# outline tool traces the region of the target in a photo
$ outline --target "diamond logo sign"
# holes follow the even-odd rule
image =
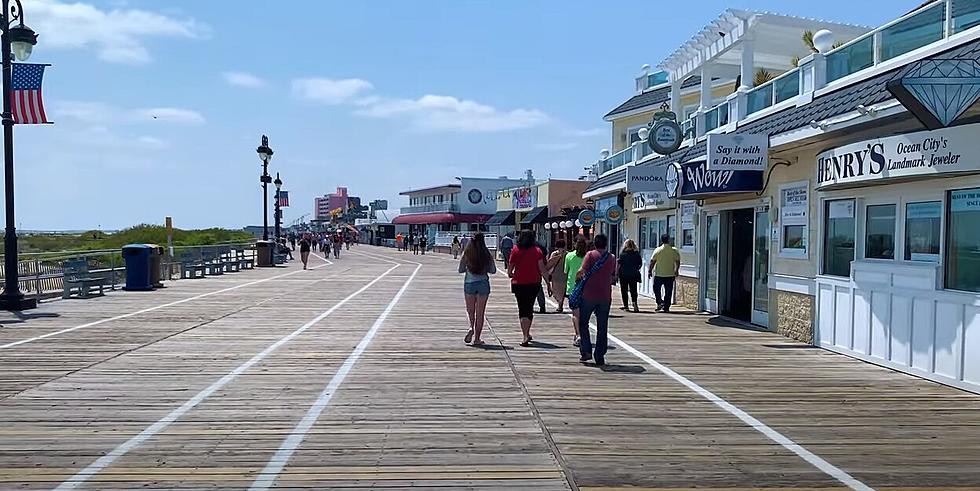
[[[980,98],[980,63],[975,59],[935,59],[920,61],[911,66],[902,78],[889,81],[886,88],[929,129],[937,129],[949,126]]]

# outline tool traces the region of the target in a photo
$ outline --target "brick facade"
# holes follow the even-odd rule
[[[775,290],[770,290],[770,296],[775,308],[775,322],[773,326],[776,333],[812,345],[814,341],[814,297],[807,295]]]

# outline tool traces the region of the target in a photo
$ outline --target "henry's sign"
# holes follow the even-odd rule
[[[965,125],[956,127],[901,135],[877,139],[841,147],[819,154],[817,160],[817,189],[846,186],[859,183],[868,184],[887,179],[957,173],[980,172],[980,142],[977,125]]]
[[[629,193],[661,191],[665,190],[664,178],[665,174],[665,170],[664,166],[638,165],[628,166],[626,170],[626,191]]]
[[[707,140],[708,154],[707,169],[714,171],[766,171],[768,164],[769,138],[766,134],[739,134],[709,134]]]

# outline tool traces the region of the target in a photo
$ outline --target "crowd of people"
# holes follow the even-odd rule
[[[415,255],[425,255],[429,245],[427,234],[418,234],[410,233],[407,237],[401,233],[398,233],[395,238],[396,248],[400,251],[406,251],[410,249]]]
[[[352,244],[357,244],[357,238],[355,234],[349,231],[337,231],[335,232],[314,233],[310,232],[303,233],[301,236],[291,235],[289,239],[293,251],[298,246],[300,250],[300,257],[303,264],[303,269],[308,269],[309,257],[311,252],[322,252],[325,259],[330,258],[331,253],[335,259],[339,259],[342,250],[349,250]]]
[[[619,283],[623,306],[621,310],[639,312],[637,295],[638,285],[642,278],[642,257],[634,240],[626,240],[618,256],[609,250],[609,239],[600,233],[590,241],[580,235],[571,247],[563,240],[556,241],[552,251],[536,241],[534,232],[524,229],[515,239],[509,234],[499,239],[498,248],[516,300],[523,347],[530,346],[533,340],[532,331],[536,302],[539,313],[546,313],[546,295],[553,298],[557,305],[556,313],[564,313],[566,299],[571,310],[573,345],[579,347],[580,363],[594,361],[596,366],[604,366],[608,344],[608,321],[613,299],[612,288]],[[455,258],[459,258],[458,273],[464,273],[464,295],[470,325],[463,342],[474,346],[481,346],[486,306],[490,293],[490,275],[497,272],[495,257],[487,247],[482,232],[464,242],[457,237],[450,248]],[[671,245],[669,236],[664,235],[651,257],[647,274],[653,281],[658,312],[670,312],[674,282],[680,266],[680,253]],[[589,327],[594,315],[596,331],[594,344]]]

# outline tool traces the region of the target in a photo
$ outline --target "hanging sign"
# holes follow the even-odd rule
[[[655,122],[651,130],[648,140],[649,145],[653,151],[661,155],[668,155],[678,150],[683,141],[683,130],[676,121],[668,119],[660,119]]]
[[[633,165],[626,168],[626,191],[629,193],[659,191],[663,192],[665,188],[665,166],[639,165]]]
[[[583,227],[589,227],[593,225],[596,217],[594,211],[587,209],[580,211],[578,218]]]
[[[722,171],[764,171],[768,168],[769,136],[765,134],[753,134],[724,133],[720,134],[709,134],[707,138],[707,169]]]
[[[623,208],[617,205],[613,205],[606,209],[604,217],[605,221],[610,224],[618,224],[622,222],[624,217],[624,212]]]
[[[844,146],[819,154],[817,160],[817,189],[861,183],[869,184],[895,178],[924,177],[956,173],[980,173],[980,159],[976,158],[980,151],[980,138],[976,138],[979,125],[964,125],[938,130],[912,133],[882,138]]]

